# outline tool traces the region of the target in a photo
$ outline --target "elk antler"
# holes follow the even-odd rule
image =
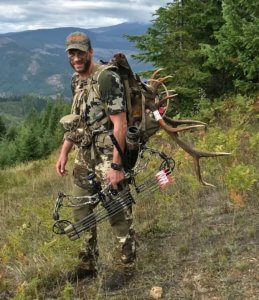
[[[185,152],[192,156],[195,164],[195,168],[196,174],[199,180],[203,185],[215,187],[215,186],[203,180],[201,173],[200,163],[199,162],[200,158],[205,157],[211,157],[224,156],[231,155],[231,153],[223,152],[203,152],[192,148],[178,137],[178,132],[199,128],[206,128],[207,124],[203,122],[192,120],[174,120],[168,117],[167,117],[164,112],[163,116],[158,118],[158,123],[172,138]],[[158,109],[166,102],[168,108],[169,100],[173,98],[178,94],[170,95],[171,92],[176,92],[173,90],[168,90],[164,84],[164,81],[173,76],[166,76],[155,80],[155,76],[163,69],[159,69],[154,72],[151,78],[147,81],[147,85],[151,88],[154,96],[154,104],[148,101],[145,106],[152,110],[153,112]],[[157,89],[162,85],[165,90],[158,94],[161,96],[159,97],[160,101],[157,101]],[[187,126],[176,128],[180,125],[189,125]]]
[[[179,94],[173,94],[175,95],[171,95],[166,97],[161,100],[156,104],[158,109],[160,107],[166,102],[168,101],[166,100],[170,100],[177,96]]]
[[[162,78],[156,79],[152,79],[152,78],[147,81],[147,83],[151,89],[152,89],[154,94],[157,92],[159,86],[163,84],[163,82],[169,78],[172,78],[172,76],[170,75],[167,76]]]
[[[164,68],[160,68],[155,71],[154,72],[152,75],[150,79],[154,79],[159,72],[163,70],[164,70]]]
[[[165,80],[172,77],[171,75],[166,76],[162,78],[156,79],[155,78],[155,77],[163,68],[156,70],[151,77],[147,82],[147,86],[151,89],[153,96],[155,99],[155,103],[157,107],[158,108],[164,104],[166,101],[166,106],[164,106],[165,109],[163,115],[165,115],[169,106],[169,100],[175,96],[176,95],[170,95],[170,92],[174,90],[168,91],[168,90],[164,83]],[[162,86],[164,90],[160,93],[161,97],[158,97],[157,94],[158,89],[161,85]],[[162,96],[163,95],[167,96],[165,97],[161,100]]]
[[[181,120],[177,121],[173,120],[170,118],[165,116],[163,120],[163,122],[159,122],[161,127],[165,130],[180,147],[186,152],[193,157],[195,165],[195,168],[196,174],[199,180],[203,185],[215,187],[213,184],[208,183],[203,180],[201,173],[200,165],[199,162],[200,158],[205,157],[211,157],[224,156],[231,155],[231,153],[223,152],[203,152],[192,148],[187,144],[178,138],[177,132],[189,129],[203,127],[207,125],[207,124],[202,122],[190,120]],[[178,131],[177,130],[177,128],[169,126],[168,124],[172,124],[170,125],[176,126],[184,124],[198,124],[181,128],[178,128]],[[167,125],[166,122],[168,123]]]

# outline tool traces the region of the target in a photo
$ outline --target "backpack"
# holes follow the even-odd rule
[[[136,162],[140,144],[145,144],[152,135],[158,131],[161,127],[155,118],[155,111],[161,117],[157,107],[162,108],[162,115],[165,114],[163,107],[164,100],[169,93],[164,85],[165,93],[162,97],[158,97],[157,90],[152,83],[153,77],[148,82],[149,84],[144,83],[137,74],[133,73],[125,55],[117,52],[109,62],[105,63],[101,61],[102,64],[96,64],[96,69],[91,76],[90,81],[92,83],[86,85],[79,94],[79,98],[83,95],[83,91],[86,90],[88,94],[92,92],[101,98],[99,87],[99,78],[103,71],[110,69],[118,74],[124,87],[124,97],[126,105],[126,111],[128,127],[126,137],[126,147],[124,155],[123,155],[128,162],[128,168],[131,168]],[[88,131],[84,129],[84,126],[77,114],[73,113],[62,118],[60,122],[66,130],[65,137],[71,140],[80,147],[81,146],[87,147],[92,144],[93,149],[97,146],[101,148],[108,147],[111,142],[112,137],[108,138],[107,133],[100,133],[101,125],[109,121],[107,108],[105,104],[103,111],[94,122],[87,125],[92,130],[100,132],[96,137],[92,138],[88,136]],[[72,78],[72,89],[74,92],[77,87],[77,74],[75,73]],[[94,150],[91,155],[95,159]],[[82,103],[78,100],[74,104]],[[117,140],[112,140],[113,145]]]
[[[142,143],[146,143],[151,136],[159,130],[160,126],[154,117],[152,112],[148,108],[146,104],[155,103],[156,93],[155,95],[153,91],[148,85],[143,82],[137,74],[134,74],[127,60],[126,56],[122,53],[116,53],[113,57],[108,63],[101,61],[103,65],[97,73],[96,76],[96,82],[100,74],[104,70],[111,69],[119,75],[124,88],[124,94],[126,105],[128,128],[128,133],[127,137],[132,136],[132,138],[138,129],[140,137]],[[129,143],[129,139],[127,142]]]

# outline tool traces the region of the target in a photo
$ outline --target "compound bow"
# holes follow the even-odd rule
[[[120,191],[114,190],[109,184],[102,188],[94,173],[88,176],[88,181],[96,192],[93,196],[73,196],[59,192],[54,206],[53,219],[56,221],[53,226],[53,233],[61,235],[65,234],[72,240],[79,238],[81,233],[89,230],[97,224],[115,215],[135,203],[134,198],[138,200],[155,191],[163,188],[169,185],[173,180],[171,174],[175,166],[175,161],[164,153],[148,147],[142,144],[141,147],[136,164],[134,168],[125,174],[125,178],[131,187]],[[90,205],[93,207],[97,206],[101,202],[102,207],[79,221],[74,223],[68,220],[62,219],[60,220],[59,210],[63,207],[68,207],[72,208]],[[153,160],[155,154],[161,161],[158,171],[147,178],[139,184],[136,183],[135,177],[145,168],[146,168],[151,159]],[[65,198],[69,203],[64,203]]]

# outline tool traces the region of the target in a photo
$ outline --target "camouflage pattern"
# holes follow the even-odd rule
[[[106,116],[126,111],[125,105],[123,87],[120,81],[120,77],[113,71],[99,65],[95,65],[92,75],[86,81],[80,80],[79,76],[75,73],[72,79],[72,90],[74,95],[71,114],[75,115],[79,115],[83,125],[85,134],[91,137],[91,146],[79,144],[79,149],[75,161],[73,173],[74,181],[74,187],[73,194],[78,196],[87,195],[92,195],[93,193],[86,177],[92,172],[95,172],[98,179],[105,184],[108,170],[112,161],[113,155],[113,145],[110,138],[107,134],[110,124]],[[110,218],[110,223],[117,237],[116,263],[129,266],[134,263],[135,257],[135,246],[134,231],[132,227],[132,210],[130,206],[114,216]],[[81,258],[86,258],[87,267],[90,269],[95,267],[98,256],[96,227],[86,233],[86,238],[84,248],[81,253]],[[94,207],[85,206],[74,209],[75,222],[87,216],[93,211]],[[125,184],[124,189],[130,188]],[[95,154],[93,160],[93,150]]]
[[[80,266],[87,270],[91,270],[96,271],[97,269],[97,264],[99,253],[97,243],[97,231],[96,227],[94,227],[84,234],[85,238],[84,243],[81,250],[79,254],[79,258],[81,261]],[[73,194],[78,196],[91,195],[92,193],[91,189],[86,187],[89,187],[88,181],[86,179],[87,175],[85,174],[85,170],[75,165],[73,172],[74,178],[74,183]],[[86,206],[74,208],[74,218],[76,222],[93,212],[94,207],[88,205]]]
[[[88,131],[85,127],[83,122],[81,121],[81,117],[78,115],[73,114],[69,114],[61,118],[60,122],[63,126],[65,130],[65,133],[64,138],[68,140],[70,140],[78,146],[80,147],[82,146],[86,147],[90,145],[91,143],[91,137]]]
[[[86,52],[90,49],[91,49],[91,43],[87,35],[81,32],[74,32],[69,35],[66,40],[66,51],[67,51],[71,49],[75,49],[80,50]]]
[[[136,245],[134,235],[134,230],[132,226],[132,207],[128,207],[110,218],[110,223],[117,238],[117,242],[115,259],[115,263],[119,266],[132,267],[134,264],[136,256]],[[93,193],[87,179],[87,175],[93,171],[95,172],[99,180],[100,180],[104,183],[106,180],[107,169],[110,168],[111,160],[107,155],[100,154],[100,163],[94,165],[90,163],[86,166],[88,162],[92,162],[89,155],[89,159],[84,160],[84,168],[77,159],[73,170],[74,186],[73,194],[78,196],[89,195],[93,194]],[[81,255],[88,258],[89,268],[94,266],[98,258],[97,237],[96,227],[93,227],[90,231],[86,232],[86,237],[84,246],[84,250],[81,251]],[[90,205],[86,206],[74,208],[74,213],[75,221],[78,221],[93,212],[94,207]],[[130,189],[126,183],[122,192],[126,189]],[[112,155],[110,155],[111,159]]]
[[[73,131],[77,129],[79,126],[81,122],[81,119],[79,115],[69,114],[71,115],[67,115],[61,118],[60,122],[63,126],[65,130],[69,131]]]
[[[71,113],[74,114],[81,115],[83,121],[85,121],[88,126],[92,126],[95,122],[101,115],[105,115],[106,112],[111,115],[126,111],[123,87],[118,74],[111,70],[105,68],[105,66],[101,66],[96,64],[93,71],[92,75],[86,80],[81,80],[76,72],[73,76],[72,83],[72,91],[74,96],[72,108]]]

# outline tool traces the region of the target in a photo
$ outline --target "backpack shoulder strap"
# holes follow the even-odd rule
[[[111,70],[116,71],[116,66],[107,64],[105,66],[105,64],[103,65],[98,65],[97,69],[94,73],[92,79],[92,86],[95,92],[98,96],[100,98],[101,96],[100,91],[99,80],[100,76],[104,71]]]
[[[108,70],[111,70],[116,71],[117,67],[113,65],[105,64],[101,65],[98,65],[98,67],[94,74],[93,73],[92,82],[92,87],[96,95],[100,98],[101,98],[100,89],[99,79],[102,73]],[[104,102],[103,101],[103,105],[105,112],[106,116],[108,116],[108,108],[106,103]]]
[[[75,95],[75,91],[78,83],[79,77],[78,73],[76,72],[74,72],[71,79],[71,88],[73,97]]]

